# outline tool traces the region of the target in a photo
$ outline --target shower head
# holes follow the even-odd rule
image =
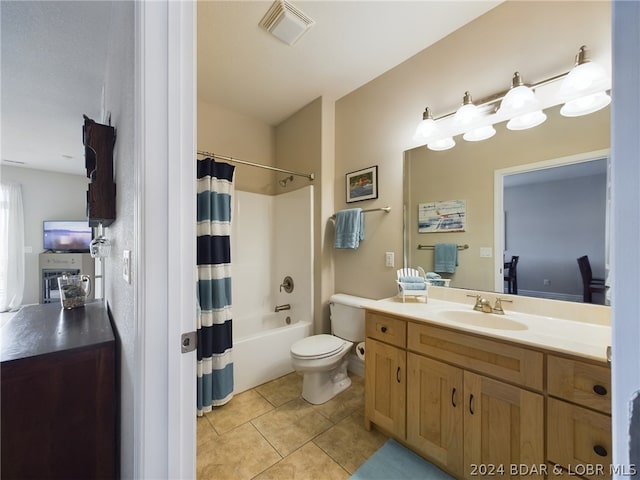
[[[285,187],[287,183],[294,180],[293,174],[289,176],[282,179],[278,182],[280,186]]]

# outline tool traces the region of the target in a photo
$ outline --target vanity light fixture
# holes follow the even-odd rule
[[[558,100],[565,102],[560,111],[563,116],[570,117],[584,115],[595,112],[609,105],[611,98],[608,92],[610,88],[610,77],[604,69],[588,59],[586,46],[582,46],[579,50],[573,69],[530,85],[525,85],[519,72],[515,72],[509,89],[484,98],[474,103],[469,92],[465,92],[462,106],[456,111],[434,118],[429,108],[424,111],[423,118],[415,131],[414,140],[433,150],[446,150],[455,146],[454,136],[461,134],[466,141],[481,141],[492,137],[495,133],[494,123],[507,121],[507,130],[525,130],[542,124],[548,118],[542,109],[559,104]],[[544,104],[535,93],[543,92]],[[562,80],[560,88],[553,85]],[[552,97],[556,99],[554,103]]]
[[[423,113],[423,120],[418,124],[414,136],[414,140],[427,144],[427,148],[436,151],[440,151],[447,150],[455,146],[455,141],[437,124],[433,118],[430,108],[426,107]]]
[[[451,136],[435,140],[427,144],[427,148],[434,151],[442,151],[450,149],[455,146],[455,142]]]
[[[542,111],[540,102],[531,88],[525,85],[519,72],[515,72],[512,81],[511,87],[503,99],[497,113],[511,119],[507,123],[507,128],[511,130],[522,130],[532,128],[539,125],[545,121],[547,117]]]
[[[471,95],[468,90],[463,97],[463,104],[456,112],[453,120],[454,124],[464,129],[463,139],[467,141],[481,141],[492,137],[496,132],[492,124],[481,124],[486,122],[479,108],[473,103]]]
[[[607,85],[607,75],[603,67],[587,59],[587,48],[583,45],[576,56],[575,66],[564,79],[557,97],[565,103],[559,112],[564,116],[571,117],[586,115],[600,110],[610,104],[612,98],[606,93]]]

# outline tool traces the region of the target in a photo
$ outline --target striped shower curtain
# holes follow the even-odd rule
[[[198,337],[197,354],[197,412],[199,416],[217,406],[227,403],[233,395],[232,329],[230,240],[234,166],[216,161],[210,157],[197,161],[197,241],[198,303],[197,333]]]

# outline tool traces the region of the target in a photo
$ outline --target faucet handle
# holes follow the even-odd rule
[[[505,302],[512,303],[512,300],[503,299],[499,297],[496,297],[495,304],[493,308],[493,313],[500,314],[505,314],[504,310],[502,306],[502,302]]]
[[[467,294],[467,297],[470,297],[475,298],[475,304],[473,308],[475,310],[481,311],[482,309],[482,299],[481,295],[477,294],[475,295]]]

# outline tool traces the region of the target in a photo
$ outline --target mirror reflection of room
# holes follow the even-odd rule
[[[404,188],[406,217],[406,254],[408,265],[433,271],[433,251],[417,249],[420,244],[448,243],[469,244],[470,249],[459,252],[459,263],[453,275],[443,275],[451,280],[452,287],[499,292],[569,301],[609,304],[610,288],[605,288],[586,296],[578,258],[588,255],[593,278],[605,279],[610,275],[607,258],[607,163],[609,143],[609,107],[588,115],[570,118],[560,115],[559,106],[546,109],[547,121],[535,128],[521,131],[508,131],[503,122],[494,126],[497,132],[493,137],[482,142],[459,141],[453,149],[435,152],[423,146],[405,152]],[[418,233],[417,207],[420,203],[464,198],[466,205],[466,227],[464,232]],[[510,277],[509,269],[513,257],[518,257],[515,279]]]

